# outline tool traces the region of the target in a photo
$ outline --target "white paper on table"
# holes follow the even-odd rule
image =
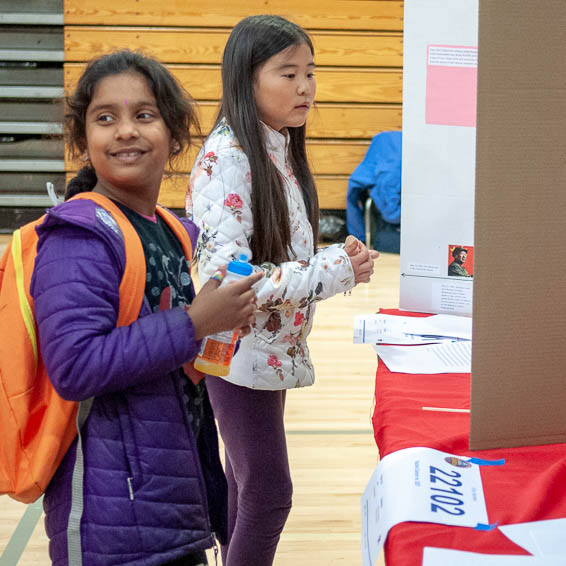
[[[459,341],[450,343],[404,346],[374,345],[373,347],[381,359],[391,372],[424,374],[445,373],[471,373],[471,355],[472,341]]]
[[[566,557],[562,556],[546,557],[539,557],[519,555],[504,555],[484,554],[441,548],[425,547],[423,553],[422,566],[452,566],[456,565],[461,566],[566,566]]]
[[[361,504],[362,516],[362,554],[364,566],[373,566],[378,556],[390,529],[397,524],[406,521],[428,522],[467,527],[475,527],[479,524],[487,524],[488,520],[479,466],[466,458],[423,447],[416,447],[396,451],[383,458],[376,467],[362,496]]]
[[[411,317],[381,314],[371,314],[369,315],[357,315],[354,320],[354,343],[372,343],[405,344],[434,343],[452,339],[457,340],[471,340],[472,330],[471,318],[458,316],[441,314],[428,317]]]
[[[535,556],[548,556],[560,554],[566,556],[566,518],[545,520],[514,524],[502,525],[499,528],[509,539]]]
[[[453,337],[468,340],[472,339],[472,317],[450,315],[446,314],[438,314],[428,317],[410,317],[417,320],[417,329],[422,328],[418,333]]]

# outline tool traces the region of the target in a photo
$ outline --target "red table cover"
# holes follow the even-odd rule
[[[487,459],[505,459],[504,466],[481,466],[481,472],[489,523],[507,524],[566,517],[566,443],[527,447],[473,451],[468,450],[469,414],[424,411],[422,406],[470,409],[470,374],[439,374],[425,375],[393,373],[380,361],[377,368],[375,394],[375,408],[372,420],[375,437],[381,458],[396,450],[418,446],[423,446],[458,455]],[[429,546],[492,554],[530,554],[510,541],[498,528],[487,531],[429,523],[405,522],[392,528],[385,543],[385,557],[387,566],[419,566],[422,562],[423,547]],[[384,314],[419,315],[395,310],[381,310]]]

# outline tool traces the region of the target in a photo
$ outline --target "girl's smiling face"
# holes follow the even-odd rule
[[[314,77],[314,70],[315,66],[310,48],[305,42],[298,45],[292,45],[269,58],[256,72],[254,87],[254,97],[260,119],[275,130],[280,131],[286,127],[300,127],[305,123],[309,110],[313,103],[316,90],[316,81]]]
[[[99,189],[127,205],[129,204],[128,195],[138,197],[153,196],[157,197],[164,169],[171,153],[172,143],[171,135],[160,113],[156,100],[145,77],[135,71],[106,76],[96,86],[85,116],[85,127],[88,156],[97,174]]]

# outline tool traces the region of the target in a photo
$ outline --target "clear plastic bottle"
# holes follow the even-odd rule
[[[195,360],[194,365],[195,369],[207,374],[223,377],[229,374],[231,361],[234,353],[239,334],[237,329],[234,331],[225,331],[205,337],[202,342],[200,350]],[[247,256],[242,254],[239,260],[234,260],[229,263],[227,267],[226,275],[222,283],[224,285],[245,277],[252,274],[253,270],[252,266],[247,261]]]

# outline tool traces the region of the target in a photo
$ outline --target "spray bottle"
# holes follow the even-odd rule
[[[237,328],[235,331],[225,331],[205,337],[202,342],[200,350],[195,360],[194,365],[195,369],[207,374],[223,377],[229,374],[231,362],[239,335]],[[252,274],[253,270],[252,266],[247,261],[247,256],[243,253],[238,260],[234,260],[229,263],[227,267],[226,275],[222,283],[224,285],[245,277]]]

